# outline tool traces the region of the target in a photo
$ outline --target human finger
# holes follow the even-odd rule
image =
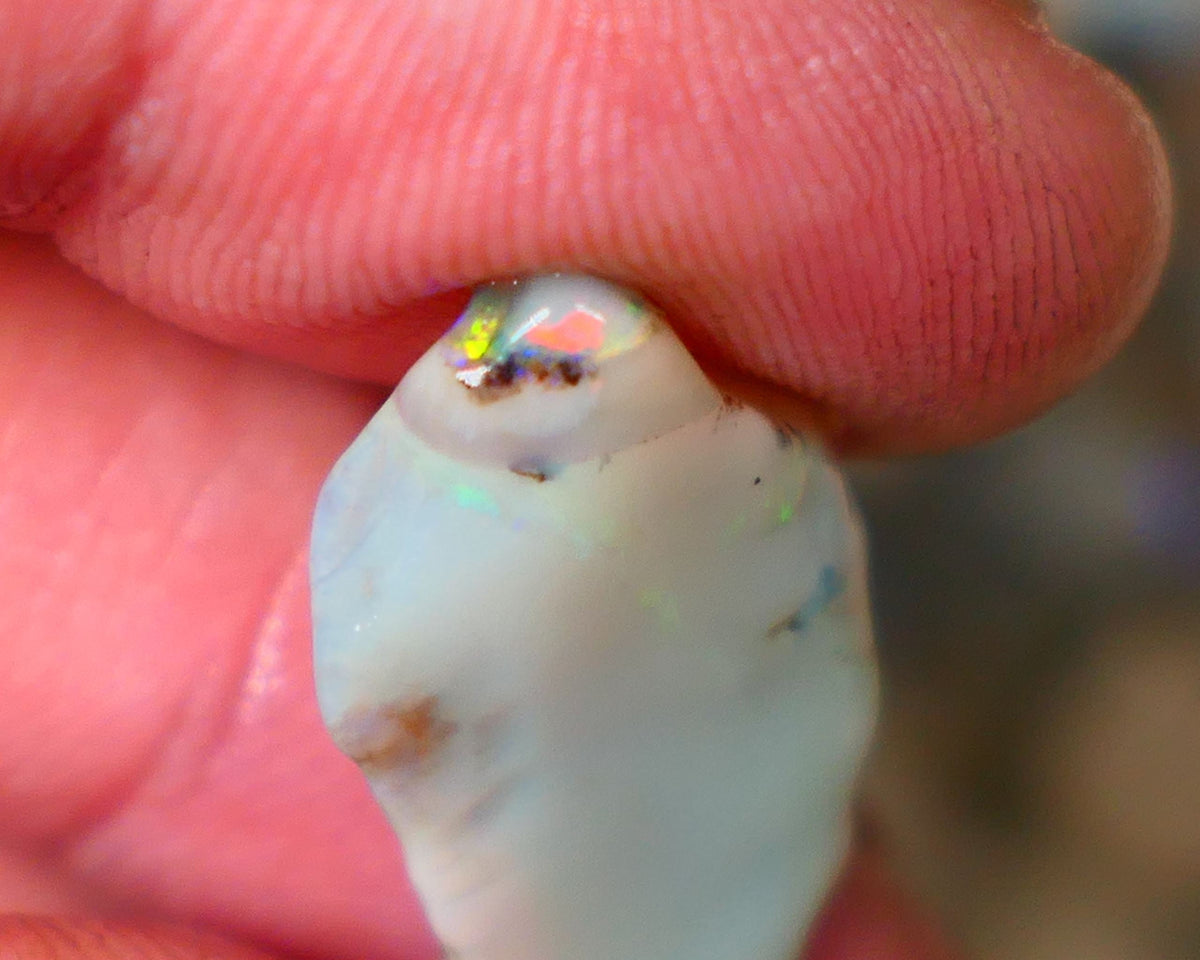
[[[357,3],[111,1],[82,9],[59,0],[8,5],[7,93],[0,105],[0,202],[10,221],[52,231],[66,256],[153,314],[222,341],[358,379],[392,382],[452,318],[471,284],[499,275],[565,267],[588,269],[639,287],[664,305],[691,346],[714,368],[805,407],[840,449],[874,454],[936,448],[984,437],[1024,420],[1090,374],[1123,340],[1145,304],[1165,255],[1168,189],[1162,152],[1145,112],[1114,79],[1009,5],[989,1],[680,3]]]

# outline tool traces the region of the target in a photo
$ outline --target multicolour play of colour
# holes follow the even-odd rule
[[[496,380],[488,372],[500,372],[506,383],[533,373],[543,380],[545,371],[577,370],[584,376],[594,371],[594,363],[633,348],[649,337],[659,319],[639,298],[614,294],[614,288],[599,289],[591,295],[576,288],[561,297],[530,304],[523,301],[518,283],[503,280],[480,289],[444,341],[446,361],[461,372],[458,379],[470,388]],[[572,377],[552,377],[553,382],[572,382]]]

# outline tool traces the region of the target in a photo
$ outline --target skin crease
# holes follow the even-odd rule
[[[979,439],[1022,421],[1080,381],[1116,349],[1144,307],[1165,256],[1170,193],[1160,147],[1140,107],[1105,73],[1045,35],[1023,9],[981,0],[608,3],[219,0],[151,3],[9,0],[0,14],[0,218],[13,229],[0,243],[0,908],[186,922],[292,956],[421,960],[434,951],[385,826],[357,773],[326,740],[312,700],[305,556],[310,509],[321,478],[393,381],[453,318],[471,284],[495,275],[558,267],[588,269],[640,287],[660,302],[707,365],[821,427],[842,451],[874,455],[934,449]],[[933,960],[945,954],[869,852],[850,871],[810,946],[811,960]],[[244,956],[193,943],[177,928],[50,926],[0,921],[0,957]]]

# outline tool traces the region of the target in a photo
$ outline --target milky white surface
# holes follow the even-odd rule
[[[553,464],[545,480],[512,471],[502,452],[477,460],[451,454],[425,418],[415,431],[396,399],[386,404],[335,468],[320,498],[313,537],[315,664],[320,706],[336,740],[360,762],[405,848],[410,871],[447,952],[464,960],[782,960],[793,957],[845,853],[847,807],[876,706],[860,532],[837,473],[810,444],[786,436],[754,410],[706,401],[665,432],[649,396],[650,439],[589,459]]]

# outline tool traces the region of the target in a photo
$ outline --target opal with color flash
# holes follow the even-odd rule
[[[333,739],[360,765],[404,847],[409,870],[447,955],[458,960],[793,960],[847,849],[847,810],[875,712],[875,679],[860,529],[838,473],[812,442],[716,391],[655,309],[631,292],[590,276],[556,274],[483,286],[453,329],[418,362],[332,471],[320,496],[314,523],[311,565],[317,695]]]

